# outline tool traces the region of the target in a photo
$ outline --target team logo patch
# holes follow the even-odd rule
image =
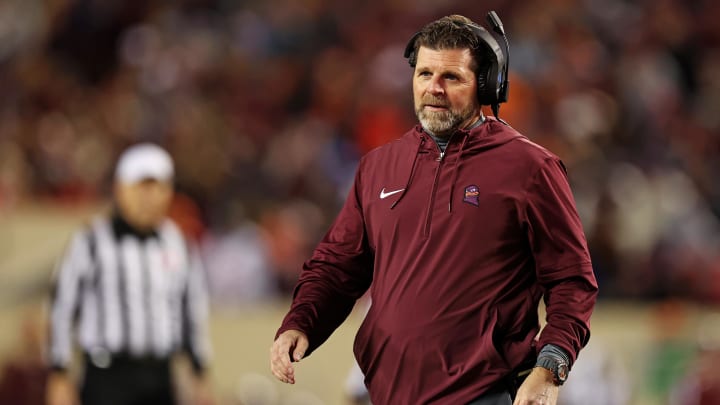
[[[477,207],[479,206],[479,190],[478,186],[474,185],[470,185],[465,188],[463,201]]]

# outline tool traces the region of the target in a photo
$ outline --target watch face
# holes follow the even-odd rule
[[[559,364],[557,370],[557,378],[558,378],[560,382],[564,382],[567,378],[568,373],[568,369],[567,365],[563,364]]]

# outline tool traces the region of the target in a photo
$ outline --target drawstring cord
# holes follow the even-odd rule
[[[391,205],[390,209],[393,209],[402,199],[406,193],[413,179],[414,173],[415,173],[416,163],[418,159],[419,154],[424,144],[426,139],[424,135],[422,135],[421,140],[416,151],[411,168],[405,187],[401,193],[396,201]]]

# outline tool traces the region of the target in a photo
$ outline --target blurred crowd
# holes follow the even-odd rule
[[[235,305],[289,292],[304,259],[331,221],[350,185],[360,155],[402,134],[415,123],[410,90],[411,70],[401,55],[408,37],[424,24],[445,14],[460,13],[482,22],[486,11],[495,8],[503,20],[510,40],[511,101],[501,109],[500,116],[537,143],[548,147],[565,161],[586,232],[603,296],[646,299],[673,297],[720,303],[720,183],[714,174],[720,172],[720,13],[720,2],[709,0],[531,0],[470,2],[455,0],[389,0],[384,2],[316,0],[146,0],[2,0],[0,8],[0,212],[9,212],[25,202],[48,201],[59,205],[106,200],[115,159],[125,145],[148,140],[165,146],[177,160],[179,196],[172,215],[202,243],[215,302]]]

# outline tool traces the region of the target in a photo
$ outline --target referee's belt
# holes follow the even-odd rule
[[[114,366],[129,366],[152,367],[163,367],[169,364],[171,358],[167,357],[161,357],[150,355],[136,355],[125,352],[119,352],[113,353],[105,349],[95,349],[97,350],[83,352],[83,356],[86,362],[98,368],[105,369]]]

